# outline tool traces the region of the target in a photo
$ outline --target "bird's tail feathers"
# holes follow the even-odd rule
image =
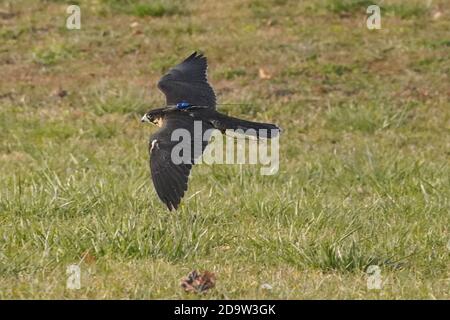
[[[226,130],[232,130],[238,133],[242,133],[246,135],[252,136],[256,136],[258,138],[273,138],[279,135],[281,130],[277,125],[266,123],[253,122],[232,117],[221,114],[219,118],[214,123],[215,127],[223,132]]]

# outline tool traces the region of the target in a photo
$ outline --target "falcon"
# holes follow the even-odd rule
[[[272,138],[279,134],[280,128],[274,124],[253,122],[232,117],[216,111],[216,96],[214,91],[207,79],[207,60],[205,56],[194,52],[182,62],[171,69],[158,81],[158,87],[164,94],[166,98],[166,106],[161,108],[151,110],[142,117],[141,121],[156,124],[159,128],[150,138],[149,142],[150,164],[151,177],[158,196],[170,211],[177,209],[188,187],[188,180],[192,167],[205,149],[208,143],[203,137],[208,137],[207,133],[214,129],[219,129],[224,135],[227,130],[240,130],[246,134],[255,136],[259,138]],[[183,162],[172,160],[172,152],[179,142],[171,135],[178,129],[183,129],[190,133],[190,152],[186,152]],[[195,122],[201,123],[201,135],[195,133]]]

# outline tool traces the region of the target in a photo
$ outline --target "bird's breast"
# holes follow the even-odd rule
[[[162,127],[163,125],[163,118],[161,117],[157,118],[155,118],[154,123],[156,125],[159,127]]]

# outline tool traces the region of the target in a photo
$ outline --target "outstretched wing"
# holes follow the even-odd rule
[[[216,97],[214,91],[207,80],[207,59],[201,54],[194,53],[187,58],[181,63],[170,70],[167,74],[162,77],[158,83],[158,87],[166,96],[167,105],[175,105],[180,102],[185,101],[192,105],[203,106],[207,106],[214,109],[216,105]]]
[[[209,135],[204,132],[213,127],[202,121],[202,130],[198,130],[194,131],[194,119],[187,114],[181,112],[176,114],[166,116],[162,128],[150,137],[150,166],[153,183],[159,198],[165,203],[169,210],[177,209],[182,198],[187,190],[190,171],[195,162],[202,154],[208,143]],[[181,130],[176,132],[172,139],[172,135],[176,129]],[[201,138],[205,135],[205,141]],[[199,121],[196,125],[200,125]]]

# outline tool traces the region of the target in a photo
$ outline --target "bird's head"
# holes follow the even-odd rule
[[[141,118],[141,122],[153,123],[159,127],[163,126],[162,125],[162,115],[158,111],[160,110],[153,110],[148,112]]]

